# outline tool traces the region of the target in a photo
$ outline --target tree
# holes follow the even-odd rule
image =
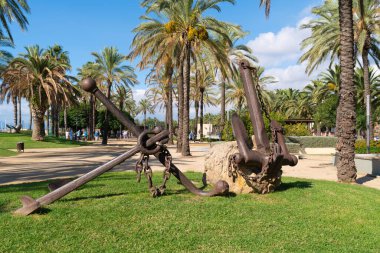
[[[137,83],[136,75],[132,67],[127,65],[122,65],[126,60],[126,56],[120,54],[116,48],[112,47],[106,47],[102,52],[98,53],[91,53],[95,58],[95,62],[98,64],[100,72],[107,85],[107,90],[106,95],[109,100],[111,98],[112,85],[120,86],[124,86],[128,87],[133,86]],[[102,142],[103,146],[107,144],[108,136],[108,124],[109,118],[108,116],[109,112],[107,109],[105,117],[104,132]]]
[[[37,46],[26,47],[26,53],[12,60],[2,76],[3,80],[11,86],[16,86],[22,92],[29,94],[29,100],[31,104],[32,114],[34,124],[33,125],[32,139],[37,140],[42,140],[44,136],[44,115],[50,104],[55,103],[58,95],[61,95],[65,101],[69,99],[69,97],[76,93],[75,89],[65,74],[64,74],[69,67],[66,63],[60,62],[52,58],[47,56],[46,51]],[[18,82],[14,82],[15,79],[19,80]]]
[[[57,138],[59,135],[59,112],[63,106],[64,109],[65,108],[71,104],[77,102],[74,100],[76,100],[74,96],[70,96],[71,99],[64,100],[61,93],[57,94],[56,95],[56,102],[50,105],[51,110],[52,132]],[[63,50],[62,46],[56,44],[48,48],[45,53],[47,58],[48,57],[53,60],[66,65],[69,66],[69,71],[70,69],[70,62],[68,52]],[[62,72],[61,74],[65,74],[66,73]],[[61,71],[66,71],[67,70],[63,70]],[[58,81],[60,80],[55,80]]]
[[[10,29],[10,24],[15,20],[22,30],[27,30],[28,21],[25,14],[31,12],[26,0],[4,0],[0,2],[0,21],[1,19],[0,36],[1,38],[8,37],[13,44],[13,38]],[[4,28],[6,33],[7,35],[4,34]]]
[[[90,77],[95,80],[98,85],[102,88],[103,80],[103,78],[99,65],[93,62],[86,62],[82,67],[78,69],[78,80],[82,80],[86,78]],[[87,92],[82,92],[82,97],[89,101],[90,106],[89,110],[91,115],[89,121],[89,138],[94,140],[94,136],[96,124],[96,98],[94,95]],[[64,112],[65,124],[65,129],[67,129],[66,119],[67,111],[66,113],[66,108],[65,106]]]
[[[224,44],[217,40],[215,34],[228,39],[226,32],[226,27],[231,26],[230,24],[216,20],[215,18],[203,16],[206,11],[212,9],[220,10],[219,3],[226,2],[234,3],[234,0],[219,0],[211,1],[201,0],[197,1],[189,0],[181,0],[173,1],[163,0],[161,1],[144,1],[147,5],[149,10],[154,10],[156,14],[162,14],[168,21],[165,25],[166,37],[176,38],[175,44],[176,54],[172,57],[177,63],[178,72],[179,124],[179,134],[182,138],[182,145],[181,152],[183,156],[190,155],[189,140],[188,141],[189,130],[189,112],[190,90],[190,68],[192,56],[196,55],[199,52],[205,53],[206,51],[210,51],[209,55],[215,58],[215,62],[222,63],[226,58]]]
[[[203,119],[204,105],[215,105],[217,101],[215,92],[213,88],[216,84],[214,77],[207,69],[202,71],[196,71],[195,77],[191,79],[192,96],[191,96],[194,101],[196,117],[194,127],[194,134],[197,134],[198,114],[200,108],[200,115],[199,119],[200,129],[200,139],[203,140],[203,124],[204,120]]]
[[[356,125],[355,100],[356,92],[353,80],[354,78],[354,36],[353,25],[352,0],[339,0],[339,13],[340,35],[340,58],[339,56],[341,71],[341,86],[339,92],[339,103],[337,113],[337,131],[336,131],[338,139],[336,148],[338,152],[337,159],[338,180],[344,182],[354,182],[356,178],[356,169],[354,160],[355,154],[355,129]]]
[[[308,61],[307,70],[310,74],[317,66],[329,57],[331,65],[339,54],[340,50],[340,35],[338,1],[334,0],[326,0],[323,5],[312,9],[313,14],[317,15],[317,17],[301,27],[311,29],[312,35],[302,42],[302,49],[308,49],[306,53],[300,58],[300,62]],[[369,70],[369,61],[368,56],[370,55],[375,62],[379,67],[380,51],[378,46],[379,42],[378,37],[380,33],[379,26],[380,18],[378,14],[380,10],[380,4],[378,1],[366,0],[353,0],[354,14],[353,18],[354,22],[354,35],[355,47],[361,55],[361,58],[363,63],[365,87],[365,94],[370,97]],[[373,136],[373,126],[372,121],[368,122],[370,135]],[[369,106],[367,110],[372,110]]]
[[[363,74],[364,84],[365,98],[371,100],[370,74],[369,71],[369,56],[370,54],[379,67],[380,54],[380,50],[378,46],[379,42],[380,30],[380,2],[371,0],[357,0],[353,1],[354,5],[354,27],[356,42],[356,47],[361,55],[362,60],[363,64]],[[369,117],[369,122],[367,122],[369,139],[373,140],[373,127],[372,116]],[[367,110],[371,116],[371,106],[365,103]]]
[[[146,129],[146,119],[147,113],[154,113],[154,108],[150,101],[147,99],[143,99],[139,101],[138,108],[138,113],[142,113],[144,117],[144,129]]]

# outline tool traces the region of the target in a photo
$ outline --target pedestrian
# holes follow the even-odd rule
[[[77,142],[78,141],[80,141],[81,137],[81,130],[79,129],[76,133]]]
[[[98,130],[96,130],[94,134],[95,140],[96,141],[100,140],[99,139],[99,136],[100,134]]]
[[[189,140],[193,140],[194,136],[193,132],[191,131],[189,135]]]
[[[69,134],[69,130],[66,129],[65,134],[65,139],[68,140],[69,140],[70,136]]]
[[[73,132],[71,128],[70,127],[69,136],[69,137],[72,142],[73,138]]]
[[[83,131],[84,142],[85,141],[87,141],[88,137],[88,133],[86,129]]]

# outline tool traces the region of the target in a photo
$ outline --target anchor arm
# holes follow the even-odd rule
[[[95,80],[91,78],[87,78],[82,81],[81,86],[85,91],[93,93],[97,99],[99,99],[112,114],[129,130],[136,136],[139,136],[142,132],[139,128],[118,109],[103,93],[97,88]],[[197,195],[204,196],[209,196],[222,195],[228,193],[229,187],[227,182],[223,181],[218,181],[212,190],[208,191],[203,191],[197,188],[177,167],[172,163],[170,167],[170,171],[180,182],[183,185],[191,192]],[[166,152],[162,150],[153,155],[165,166],[165,160]]]

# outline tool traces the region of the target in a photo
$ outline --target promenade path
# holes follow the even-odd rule
[[[97,143],[91,146],[86,146],[73,148],[51,149],[26,149],[25,153],[20,154],[14,157],[8,157],[0,158],[0,185],[12,184],[55,179],[69,177],[75,177],[86,173],[100,165],[121,154],[133,146],[135,142],[116,141],[112,140],[109,145],[103,146]],[[331,156],[315,155],[307,155],[305,159],[301,159],[296,167],[283,166],[283,175],[291,177],[336,181],[336,169],[331,163]],[[210,144],[191,144],[192,157],[182,157],[175,152],[175,147],[168,147],[173,157],[173,161],[183,172],[190,171],[203,172],[204,164],[204,157],[208,152]],[[358,174],[358,183],[370,187],[380,189],[380,177],[374,177]],[[112,169],[115,171],[134,170],[134,165],[139,156],[137,155]],[[153,171],[163,170],[163,166],[154,158],[149,161]]]

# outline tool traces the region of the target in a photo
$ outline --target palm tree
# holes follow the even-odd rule
[[[30,94],[29,100],[31,104],[33,121],[34,121],[32,135],[32,139],[37,140],[42,140],[44,135],[44,114],[48,108],[49,104],[56,103],[58,95],[62,95],[63,100],[67,101],[71,95],[77,93],[64,73],[70,67],[66,64],[55,60],[50,57],[48,57],[44,50],[40,49],[39,46],[32,46],[30,47],[26,47],[26,53],[12,60],[8,67],[2,75],[4,82],[9,84],[9,86],[16,86],[21,92],[25,92]],[[16,79],[20,80],[17,82],[12,82]]]
[[[251,49],[245,45],[237,45],[236,42],[247,34],[242,31],[235,26],[234,29],[229,31],[228,32],[230,40],[232,43],[232,45],[229,45],[227,40],[226,47],[228,58],[228,60],[225,64],[228,66],[220,66],[219,70],[223,79],[220,84],[221,88],[221,97],[220,101],[221,105],[221,132],[223,131],[225,123],[225,119],[226,89],[226,84],[231,81],[232,81],[234,76],[239,76],[238,65],[241,60],[248,60],[252,66],[259,61],[252,53]]]
[[[57,94],[56,102],[50,106],[51,108],[52,133],[57,137],[59,136],[59,113],[61,109],[61,107],[66,108],[70,103],[75,102],[71,99],[66,101],[62,98],[61,94]],[[48,48],[45,53],[47,57],[51,58],[51,59],[60,63],[62,63],[70,67],[70,62],[68,52],[63,50],[62,46],[56,44]]]
[[[98,84],[102,87],[103,77],[101,73],[99,65],[93,62],[86,62],[82,67],[78,69],[78,80],[82,80],[89,77],[93,78],[96,82]],[[86,98],[89,102],[90,108],[90,115],[91,113],[89,124],[89,138],[91,139],[95,138],[94,137],[96,122],[96,98],[94,95],[87,92],[82,92],[82,97]],[[66,119],[67,115],[66,106],[64,110],[64,115],[65,129],[67,129],[67,121]]]
[[[138,113],[143,113],[144,117],[144,129],[146,129],[146,117],[147,113],[154,113],[154,107],[148,99],[143,99],[139,101],[138,108]]]
[[[120,54],[116,48],[112,47],[106,47],[102,52],[98,53],[91,53],[95,57],[95,61],[99,66],[99,70],[105,81],[107,85],[107,90],[106,95],[109,100],[110,98],[113,85],[120,86],[124,86],[128,87],[133,86],[137,83],[136,75],[132,67],[127,65],[122,65],[126,60],[126,56]],[[109,119],[109,113],[107,109],[106,111],[104,125],[104,132],[102,142],[103,146],[107,144],[108,137]]]
[[[167,71],[173,71],[173,67],[165,66],[165,69],[152,69],[146,79],[146,83],[151,87],[147,90],[146,94],[148,98],[155,105],[155,109],[158,105],[160,110],[165,109],[165,125],[167,130],[169,130],[169,144],[173,144],[173,116],[172,112],[173,102],[173,96],[172,92],[173,86],[171,82],[167,78],[171,79],[172,74],[168,74]],[[171,63],[167,59],[166,65]]]
[[[13,44],[13,38],[10,29],[10,23],[15,20],[20,27],[23,31],[27,29],[28,22],[25,14],[31,12],[26,0],[4,0],[0,2],[0,18],[1,22],[0,31],[0,38],[8,37]],[[4,33],[3,29],[5,29],[6,35]]]
[[[215,39],[215,34],[219,34],[222,37],[228,38],[225,30],[230,24],[222,22],[210,17],[203,17],[204,12],[211,9],[220,10],[219,3],[224,2],[228,2],[233,3],[233,0],[217,0],[213,1],[199,0],[194,2],[193,0],[178,0],[176,1],[162,0],[157,2],[153,1],[143,1],[147,4],[148,10],[152,10],[168,21],[163,28],[161,25],[161,33],[157,31],[157,36],[159,33],[163,42],[168,42],[170,37],[172,43],[167,43],[173,54],[169,54],[176,63],[178,69],[178,73],[179,123],[179,134],[183,141],[181,150],[182,156],[190,155],[189,143],[188,139],[189,131],[189,112],[190,90],[190,70],[191,58],[199,52],[211,51],[210,55],[216,58],[216,62],[222,62],[225,60],[224,45],[220,41]],[[151,23],[147,22],[144,26],[149,28]],[[162,36],[164,32],[166,32],[166,36]]]
[[[340,58],[339,56],[341,71],[341,81],[339,93],[339,103],[337,113],[337,132],[338,140],[336,148],[338,151],[337,160],[338,180],[344,182],[354,182],[356,178],[356,169],[354,160],[355,154],[355,126],[356,128],[355,98],[356,92],[354,82],[354,36],[353,23],[352,0],[339,0],[339,13],[340,35]]]
[[[203,131],[204,105],[210,105],[215,106],[217,102],[216,95],[214,88],[216,84],[212,71],[205,69],[196,71],[195,77],[191,79],[192,96],[192,100],[194,100],[195,111],[196,115],[195,120],[194,133],[197,134],[198,132],[197,128],[199,108],[200,110],[199,122],[200,126],[200,139],[203,139]]]
[[[380,42],[378,39],[380,35],[380,1],[364,0],[355,0],[354,3],[354,21],[355,25],[354,27],[356,42],[356,46],[358,50],[361,54],[363,65],[365,98],[371,101],[370,77],[369,68],[369,56],[370,54],[379,67],[380,52],[378,45]],[[367,132],[369,139],[373,139],[373,126],[372,117],[369,117]],[[367,110],[371,116],[371,107],[368,103]]]

